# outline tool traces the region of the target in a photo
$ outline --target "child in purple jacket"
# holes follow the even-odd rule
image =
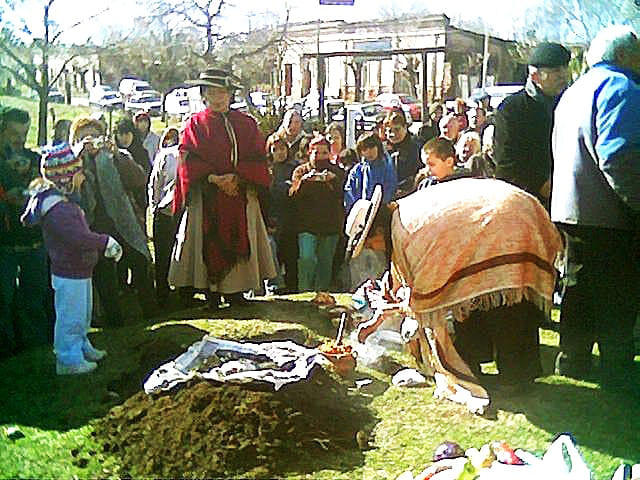
[[[54,349],[56,357],[56,372],[59,376],[87,373],[95,369],[98,361],[105,357],[106,352],[93,347],[87,336],[92,314],[92,273],[100,255],[119,261],[123,249],[111,236],[90,231],[82,210],[76,202],[84,176],[80,157],[76,158],[67,143],[44,147],[41,162],[41,178],[31,184],[31,198],[22,217],[24,225],[41,225],[46,249],[50,258],[56,317],[54,332]]]

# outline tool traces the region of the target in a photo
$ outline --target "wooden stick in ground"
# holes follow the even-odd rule
[[[341,345],[344,332],[344,329],[346,321],[346,312],[343,312],[341,315],[336,341],[336,345]]]

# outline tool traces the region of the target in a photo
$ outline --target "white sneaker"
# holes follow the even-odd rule
[[[91,362],[96,362],[101,360],[107,356],[107,351],[103,350],[96,349],[94,346],[89,349],[83,350],[84,359]]]
[[[76,364],[68,365],[62,364],[59,362],[56,363],[56,375],[74,375],[88,373],[96,369],[97,367],[97,363],[84,361],[84,362]]]

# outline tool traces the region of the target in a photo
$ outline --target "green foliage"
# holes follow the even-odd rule
[[[280,116],[271,114],[263,115],[254,112],[254,116],[256,116],[259,129],[265,137],[275,132],[279,126],[282,120]]]
[[[189,79],[196,78],[207,62],[193,50],[200,40],[192,30],[172,30],[164,23],[157,21],[150,26],[140,20],[134,34],[125,34],[121,32],[113,32],[107,39],[107,46],[100,51],[100,64],[104,83],[111,84],[116,87],[123,76],[134,75],[149,81],[154,88],[162,92]]]

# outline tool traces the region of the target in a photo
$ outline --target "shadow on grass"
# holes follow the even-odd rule
[[[58,376],[55,372],[55,358],[50,347],[35,348],[10,358],[0,360],[0,369],[3,373],[0,379],[0,389],[3,393],[0,400],[0,424],[18,424],[62,431],[82,426],[92,419],[102,417],[111,407],[122,402],[141,389],[142,383],[150,371],[183,352],[186,347],[203,336],[203,332],[190,326],[172,325],[153,331],[147,329],[147,324],[137,324],[121,328],[105,330],[92,334],[91,339],[97,347],[108,350],[108,355],[93,373],[74,376]]]
[[[552,375],[553,369],[549,363],[551,358],[555,358],[556,348],[542,346],[543,370],[548,376],[540,379],[528,389],[516,393],[512,391],[497,389],[491,393],[493,408],[511,412],[524,414],[529,422],[553,435],[562,432],[569,432],[573,434],[578,444],[611,456],[637,461],[640,457],[640,397],[618,393],[612,393],[600,390],[596,383],[576,381],[565,377]]]

